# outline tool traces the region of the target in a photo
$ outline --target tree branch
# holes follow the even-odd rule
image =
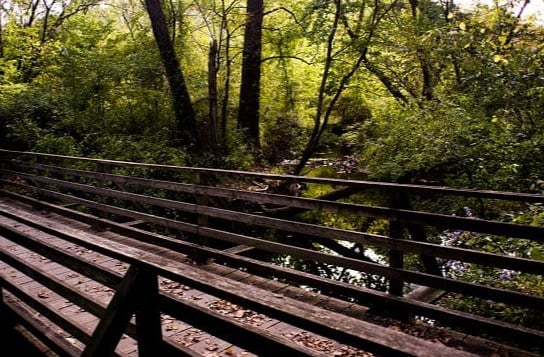
[[[308,61],[302,58],[297,56],[282,55],[278,55],[276,56],[272,56],[261,59],[261,63],[263,63],[266,61],[277,59],[295,59],[300,61],[308,65],[312,65],[312,62],[308,62]]]
[[[303,30],[304,28],[304,27],[300,22],[294,13],[290,10],[284,7],[280,7],[269,10],[263,13],[263,16],[265,16],[273,13],[279,11],[283,11],[288,13],[294,19],[295,23],[301,27]]]

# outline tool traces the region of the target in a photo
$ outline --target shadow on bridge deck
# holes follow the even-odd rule
[[[14,318],[4,311],[0,310],[0,355],[4,357],[12,357],[19,356],[29,357],[58,356],[39,341],[31,334],[13,319]]]

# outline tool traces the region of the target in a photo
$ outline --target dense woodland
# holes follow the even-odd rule
[[[542,24],[522,14],[529,0],[466,9],[460,9],[454,0],[430,1],[405,0],[341,1],[191,1],[1,0],[0,5],[0,96],[1,146],[7,148],[151,162],[245,168],[258,164],[275,164],[287,159],[298,160],[291,172],[303,173],[307,161],[318,153],[354,156],[358,168],[371,178],[392,181],[432,179],[449,185],[477,188],[527,190],[535,187],[544,176],[542,163],[544,87]]]
[[[456,187],[543,193],[544,185],[544,25],[523,13],[529,0],[496,1],[493,5],[462,9],[455,0],[317,0],[298,1],[252,0],[0,0],[0,144],[1,148],[154,163],[258,170],[267,169],[297,174],[351,177],[394,182],[436,184]],[[491,241],[457,232],[434,232],[435,241],[446,240],[522,257],[544,259],[544,247],[533,242]],[[544,225],[544,206],[504,207],[502,211],[485,212],[505,221]],[[544,294],[541,279],[513,275],[506,278],[521,290]],[[478,207],[464,207],[460,214],[452,202],[432,202],[433,209],[451,214],[472,215]],[[495,273],[460,269],[451,271],[472,280],[496,281]],[[333,165],[315,169],[315,158],[328,158]],[[303,193],[314,197],[324,193],[314,186]],[[361,227],[348,217],[334,224]],[[378,232],[385,227],[369,223],[365,229]],[[305,217],[333,224],[327,216]],[[500,311],[516,320],[521,316],[511,311]],[[451,304],[471,304],[463,300]],[[474,303],[470,308],[486,308]]]

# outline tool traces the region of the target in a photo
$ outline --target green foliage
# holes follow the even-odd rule
[[[161,140],[158,135],[156,141],[149,140],[141,141],[136,137],[124,136],[107,136],[96,139],[95,145],[97,145],[95,155],[114,160],[129,161],[175,165],[184,166],[186,162],[186,153],[179,149],[166,146],[167,140]]]
[[[511,270],[494,268],[472,264],[449,261],[444,264],[445,273],[449,277],[483,285],[516,291],[535,296],[544,296],[543,276],[539,274],[529,274]],[[507,237],[458,231],[452,232],[441,232],[441,239],[445,244],[468,249],[485,252],[530,259],[544,260],[544,244],[535,240],[507,238]],[[544,315],[540,312],[494,301],[492,298],[486,300],[477,298],[464,297],[460,300],[455,294],[451,294],[441,300],[441,304],[461,310],[518,324],[528,327],[540,329],[544,327],[542,323]],[[503,206],[502,217],[496,217],[505,221],[519,224],[544,225],[544,210],[541,204],[525,206],[512,205],[509,210]]]
[[[273,164],[279,163],[282,160],[289,159],[293,159],[297,157],[301,151],[304,143],[303,140],[305,138],[304,131],[295,119],[280,117],[272,122],[268,121],[264,126],[263,155],[264,159]]]
[[[251,147],[245,138],[244,134],[238,130],[229,130],[227,140],[228,154],[224,158],[224,166],[228,168],[236,168],[249,169],[255,162],[256,156],[258,159],[258,153],[255,153],[253,147]]]
[[[495,117],[488,120],[483,112],[475,110],[470,111],[458,105],[443,103],[435,103],[422,107],[417,105],[405,106],[397,106],[391,105],[374,113],[373,119],[365,124],[359,134],[360,154],[373,178],[387,181],[433,179],[455,186],[494,189],[513,189],[526,188],[544,173],[544,168],[539,158],[542,145],[542,137],[537,135],[530,138],[518,135],[514,127]]]
[[[472,132],[466,125],[473,120],[464,110],[440,105],[422,111],[417,105],[401,106],[392,103],[386,107],[375,112],[373,119],[367,122],[363,127],[359,137],[359,142],[361,143],[362,157],[367,159],[365,163],[373,177],[389,181],[396,181],[410,172],[425,172],[442,163],[447,163],[458,155],[454,143],[458,140],[463,140],[466,134]],[[434,119],[440,116],[440,120]]]
[[[544,314],[540,311],[523,308],[487,299],[463,296],[462,298],[454,294],[447,296],[441,300],[440,304],[466,312],[473,313],[492,318],[520,325],[531,328],[539,329],[543,329]],[[460,278],[466,281],[475,282],[499,288],[519,291],[532,294],[536,296],[542,296],[544,293],[542,276],[538,275],[518,274],[506,271],[495,270],[478,267],[470,267]]]
[[[39,152],[55,154],[73,156],[81,156],[81,151],[78,144],[74,138],[70,136],[66,135],[62,136],[55,135],[51,133],[46,133],[38,138],[34,146],[33,151]]]

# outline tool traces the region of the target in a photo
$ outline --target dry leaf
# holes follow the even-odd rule
[[[210,345],[206,346],[206,348],[205,349],[209,351],[214,351],[218,350],[219,347],[218,346],[214,344],[215,345]]]
[[[235,312],[234,317],[239,318],[241,318],[245,316],[246,311],[244,310],[239,310]]]
[[[49,292],[45,290],[40,290],[37,292],[37,296],[40,298],[48,298],[49,296]]]

